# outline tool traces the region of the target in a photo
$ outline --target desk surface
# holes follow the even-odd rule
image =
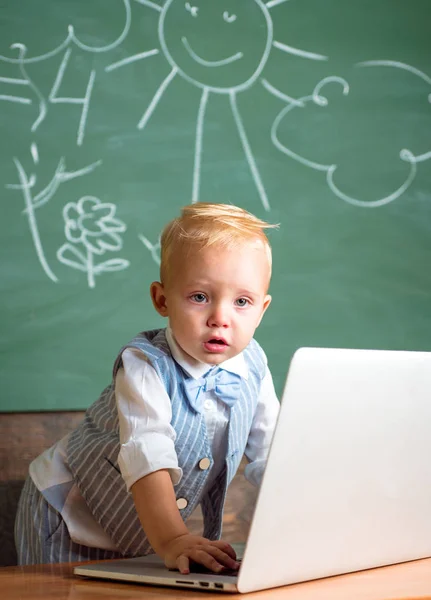
[[[203,592],[92,580],[80,578],[72,575],[72,566],[68,564],[46,565],[27,567],[8,567],[0,568],[0,597],[7,600],[144,600],[203,599],[207,600],[237,597],[246,599],[273,600],[384,600],[431,599],[431,558],[407,563],[273,589],[244,595]]]

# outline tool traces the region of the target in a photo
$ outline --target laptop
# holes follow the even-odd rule
[[[423,558],[431,556],[431,353],[421,352],[314,348],[300,348],[292,359],[283,393],[279,416],[240,568],[237,574],[192,573],[187,575],[167,569],[156,555],[78,565],[74,570],[77,575],[202,590],[243,593]]]

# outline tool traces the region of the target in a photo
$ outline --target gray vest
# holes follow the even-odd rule
[[[204,520],[204,537],[214,540],[219,538],[221,534],[223,508],[227,489],[236,472],[244,452],[251,427],[266,367],[265,355],[256,341],[252,340],[243,353],[249,372],[248,379],[241,378],[241,396],[231,409],[228,430],[228,441],[226,459],[223,468],[209,489],[202,495],[210,471],[199,469],[199,461],[204,457],[209,457],[212,467],[213,459],[206,429],[204,416],[193,409],[188,402],[183,390],[184,380],[189,377],[173,358],[166,340],[165,329],[140,333],[120,351],[114,365],[112,382],[102,393],[100,397],[87,411],[84,420],[70,436],[67,461],[75,480],[92,513],[120,551],[129,556],[145,555],[153,551],[139,521],[131,494],[127,492],[125,483],[121,475],[117,460],[120,449],[118,417],[115,400],[114,383],[116,374],[121,365],[121,353],[128,347],[140,349],[155,369],[164,385],[172,403],[172,419],[171,424],[176,432],[175,448],[183,475],[181,480],[175,487],[176,498],[186,498],[187,506],[179,512],[185,522],[200,501]]]

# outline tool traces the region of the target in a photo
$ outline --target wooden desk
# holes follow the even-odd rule
[[[431,558],[418,561],[309,582],[243,595],[193,591],[83,579],[72,575],[72,565],[65,564],[24,567],[8,567],[0,568],[0,597],[4,600],[158,600],[175,600],[185,599],[208,600],[236,598],[240,597],[246,600],[321,600],[388,600],[431,599]]]

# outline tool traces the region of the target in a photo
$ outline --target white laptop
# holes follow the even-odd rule
[[[73,570],[78,575],[200,590],[206,589],[242,593],[422,558],[431,556],[431,353],[421,352],[311,348],[300,348],[293,357],[284,389],[279,417],[240,569],[235,575],[193,573],[185,575],[167,569],[156,556],[79,565]]]

